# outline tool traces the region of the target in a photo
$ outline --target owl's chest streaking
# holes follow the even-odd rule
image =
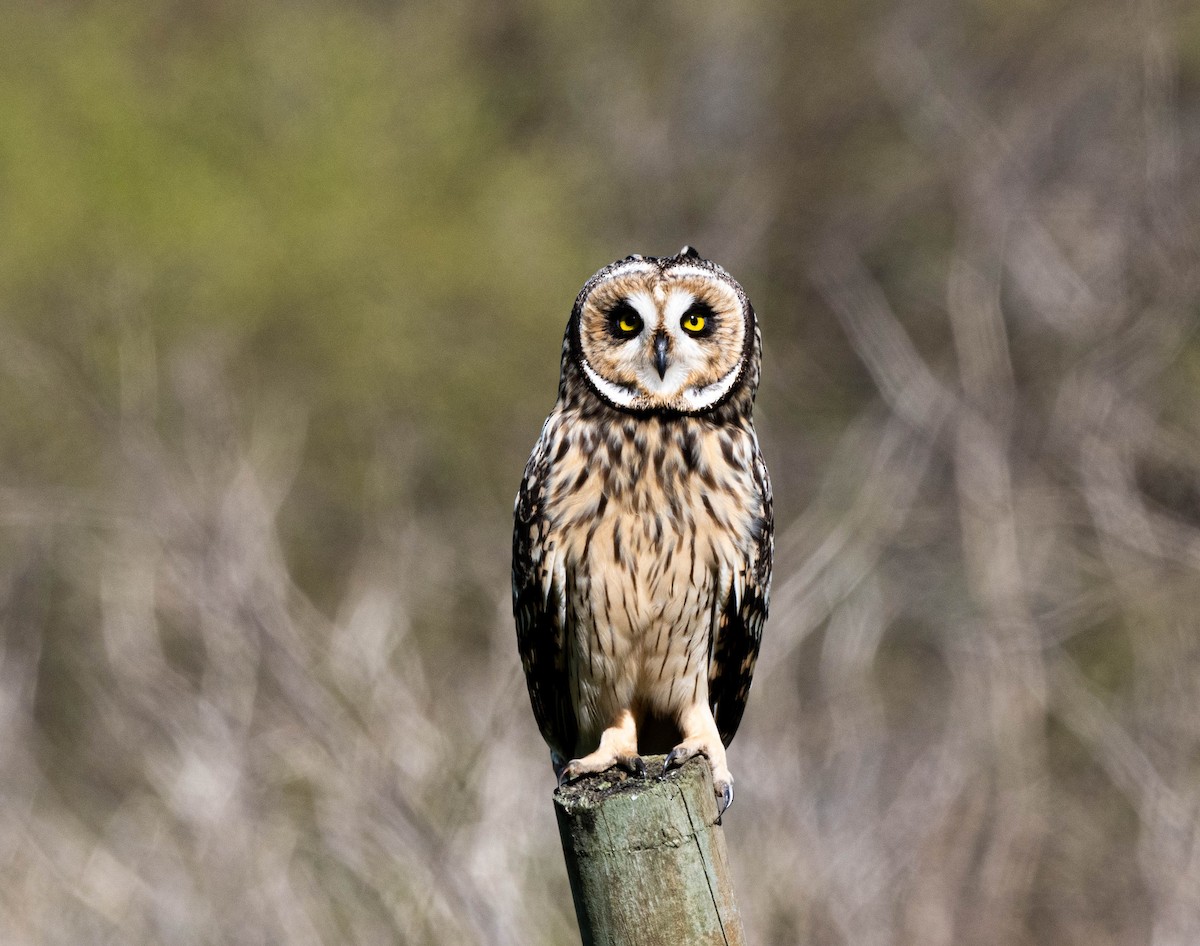
[[[567,412],[551,419],[544,486],[548,563],[565,590],[568,672],[583,745],[596,738],[617,708],[634,706],[646,713],[670,717],[686,705],[708,701],[708,674],[714,624],[731,592],[740,595],[765,517],[764,500],[754,478],[756,443],[750,426],[722,426],[692,417],[630,419],[604,424]]]

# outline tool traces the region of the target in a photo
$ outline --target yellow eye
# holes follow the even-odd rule
[[[690,312],[685,314],[681,322],[682,329],[691,333],[698,333],[704,330],[706,322],[705,317],[695,312]]]
[[[621,301],[608,312],[609,331],[616,337],[632,337],[638,334],[643,326],[643,321],[634,308],[626,301]]]

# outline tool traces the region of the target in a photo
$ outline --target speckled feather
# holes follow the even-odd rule
[[[519,647],[536,721],[558,765],[574,755],[594,750],[601,734],[622,707],[638,718],[681,719],[693,703],[707,702],[724,745],[732,739],[742,718],[768,608],[773,543],[772,494],[750,415],[759,374],[761,342],[753,311],[741,288],[717,266],[685,252],[681,257],[646,261],[661,268],[681,260],[697,282],[677,281],[681,291],[700,293],[706,272],[736,294],[745,335],[738,364],[713,367],[732,379],[717,401],[700,410],[631,410],[614,404],[591,383],[581,366],[580,319],[594,288],[612,289],[608,276],[628,259],[609,266],[591,279],[578,296],[564,339],[558,400],[530,457],[516,502],[513,554],[513,597]],[[730,331],[733,316],[717,315],[720,327]]]

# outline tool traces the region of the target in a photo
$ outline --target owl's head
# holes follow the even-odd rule
[[[577,299],[567,331],[567,357],[572,360],[590,389],[606,403],[627,411],[699,414],[716,408],[739,390],[756,385],[759,350],[754,312],[741,286],[724,270],[686,246],[675,256],[662,258],[631,256],[599,270],[584,286]]]

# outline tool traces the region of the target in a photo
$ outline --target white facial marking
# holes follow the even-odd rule
[[[672,277],[680,275],[700,277],[706,281],[712,282],[718,280],[712,271],[698,267],[687,265],[676,265],[669,268],[669,273]]]
[[[646,328],[644,330],[653,330],[657,321],[657,306],[653,297],[645,292],[632,292],[626,298],[629,303],[641,317]]]
[[[616,268],[607,276],[605,281],[611,280],[631,273],[641,271],[645,272],[655,268],[651,264],[643,260],[632,260],[623,264]]]
[[[698,411],[706,409],[714,405],[730,391],[739,376],[742,365],[740,361],[727,374],[713,383],[700,387],[692,387],[685,390],[680,396],[686,411]]]
[[[582,363],[585,374],[598,391],[606,398],[618,406],[629,408],[635,407],[639,396],[637,392],[626,387],[609,382],[595,372],[584,357]]]

